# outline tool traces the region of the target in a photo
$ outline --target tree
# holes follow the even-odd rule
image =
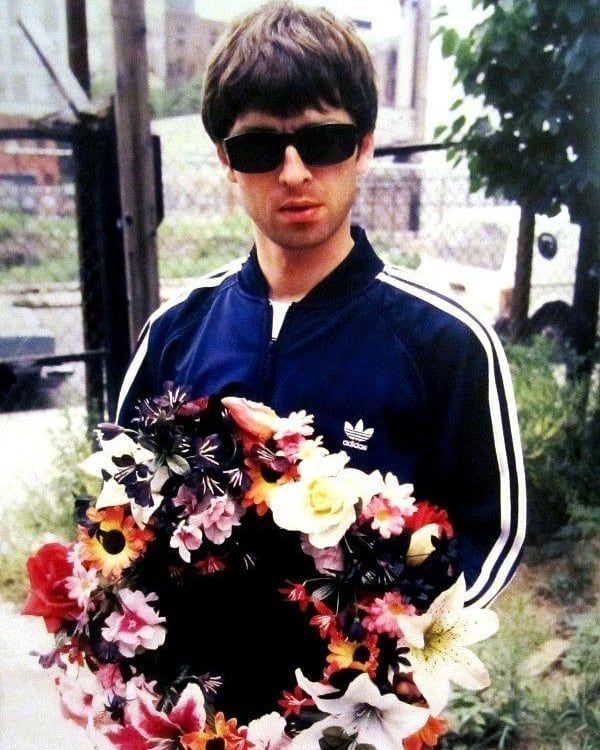
[[[527,310],[535,213],[555,214],[566,204],[572,220],[582,226],[573,307],[573,336],[579,352],[587,354],[594,348],[598,318],[599,258],[600,150],[600,0],[472,0],[486,15],[464,39],[453,29],[441,25],[443,55],[454,58],[457,75],[466,95],[483,99],[486,111],[471,124],[461,112],[463,99],[455,101],[456,120],[436,131],[450,144],[449,157],[456,160],[467,158],[473,191],[483,187],[488,195],[499,194],[520,204],[521,212],[512,329],[514,339],[522,333]]]

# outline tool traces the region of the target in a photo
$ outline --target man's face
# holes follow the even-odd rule
[[[242,202],[255,227],[257,244],[263,241],[270,241],[281,248],[292,251],[321,246],[342,237],[349,238],[349,213],[355,199],[358,177],[367,170],[372,154],[374,135],[368,134],[357,147],[351,157],[340,163],[326,166],[309,166],[304,163],[293,144],[287,146],[282,164],[267,173],[249,174],[230,169],[223,146],[218,146],[219,158],[226,168],[228,178],[239,186]],[[344,109],[328,108],[323,112],[309,108],[299,115],[290,117],[277,117],[258,111],[250,111],[238,117],[229,135],[232,136],[251,131],[264,130],[289,133],[310,125],[341,123],[352,124],[352,119]]]

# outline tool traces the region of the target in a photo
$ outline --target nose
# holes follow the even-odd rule
[[[312,179],[312,175],[305,164],[294,146],[288,145],[285,151],[283,164],[280,171],[279,180],[283,185],[292,186],[300,185]]]

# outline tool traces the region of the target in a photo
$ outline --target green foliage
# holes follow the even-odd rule
[[[201,275],[247,253],[250,249],[252,233],[250,222],[245,213],[237,210],[222,217],[208,218],[192,214],[173,214],[165,218],[158,232],[159,254],[159,268],[161,278],[172,278]]]
[[[149,91],[150,112],[153,118],[158,118],[198,113],[200,108],[203,84],[202,76],[198,74],[186,81],[176,85],[166,86],[151,85]],[[107,99],[115,93],[115,79],[109,76],[97,76],[92,79],[92,97],[98,99]]]
[[[565,667],[577,674],[587,673],[600,675],[600,610],[596,609],[582,618],[574,636],[570,647],[563,661]]]
[[[447,143],[462,142],[448,151],[449,160],[467,156],[473,190],[484,186],[488,195],[500,194],[523,205],[529,204],[536,213],[557,213],[562,203],[567,205],[575,221],[595,215],[600,198],[600,160],[599,156],[600,112],[597,102],[600,91],[600,0],[473,0],[473,6],[486,10],[485,18],[464,38],[442,23],[437,32],[441,37],[443,55],[454,58],[457,75],[466,95],[480,99],[486,106],[485,113],[469,125],[462,114],[437,134],[444,132]]]
[[[191,114],[197,114],[200,110],[203,86],[203,80],[199,74],[186,81],[177,85],[151,89],[149,98],[152,117],[159,118]]]
[[[69,414],[65,413],[63,426],[55,432],[52,442],[55,449],[55,455],[50,476],[41,485],[31,489],[25,503],[5,507],[0,517],[0,596],[8,601],[22,602],[26,594],[28,583],[25,566],[28,556],[47,540],[54,539],[69,541],[73,538],[75,528],[74,513],[74,499],[76,495],[92,494],[98,490],[96,480],[89,478],[78,468],[78,464],[92,452],[91,442],[85,433],[85,428],[75,422]]]
[[[522,665],[525,659],[552,634],[552,629],[535,605],[530,593],[508,591],[500,601],[496,609],[501,620],[498,635],[476,648],[478,654],[489,670],[491,677],[491,686],[486,691],[475,693],[458,690],[450,706],[449,718],[451,730],[441,743],[440,750],[506,750],[517,746],[530,711],[531,698],[524,682]]]
[[[533,541],[548,541],[548,537],[564,522],[578,518],[586,528],[580,527],[579,538],[583,538],[591,529],[589,514],[600,505],[597,488],[597,467],[600,460],[600,435],[597,405],[593,403],[586,407],[585,384],[573,384],[562,376],[556,365],[552,342],[540,336],[531,347],[515,346],[507,349],[515,388],[530,503],[530,524]]]
[[[77,246],[77,231],[74,217],[40,216],[5,211],[0,213],[0,284],[17,282],[28,283],[40,281],[72,281],[78,279]]]

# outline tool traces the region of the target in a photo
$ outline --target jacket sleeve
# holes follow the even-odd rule
[[[487,605],[496,597],[513,576],[519,561],[525,534],[526,512],[525,481],[516,409],[508,365],[500,343],[493,331],[469,316],[466,325],[454,325],[440,337],[436,347],[437,365],[436,395],[432,402],[430,424],[434,425],[432,450],[423,470],[428,472],[432,499],[447,507],[457,533],[460,560],[468,585],[466,604]]]
[[[149,364],[153,359],[149,352],[150,342],[151,318],[145,325],[141,333],[133,356],[122,383],[119,396],[115,421],[122,426],[127,427],[131,426],[131,421],[136,414],[135,407],[138,399],[155,395],[154,380]]]

